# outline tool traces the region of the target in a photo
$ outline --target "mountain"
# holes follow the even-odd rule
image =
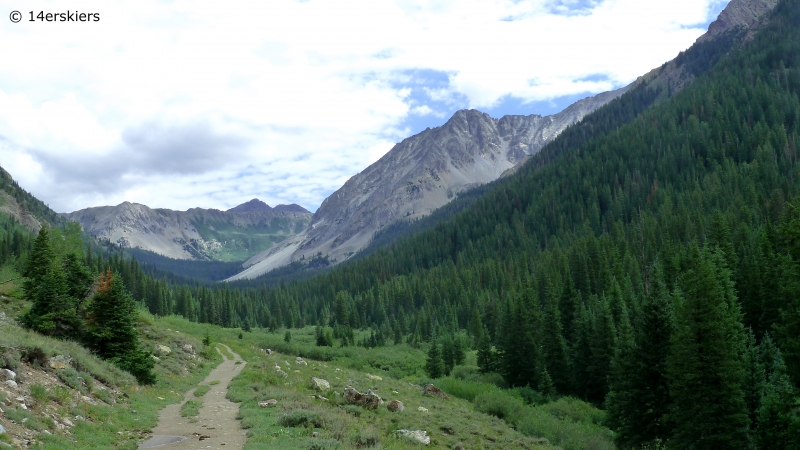
[[[570,125],[580,121],[588,114],[626,92],[629,86],[580,100],[560,113],[548,116],[532,115],[510,115],[496,119],[477,110],[460,110],[443,126],[426,130],[399,143],[380,159],[352,178],[324,201],[314,216],[308,229],[280,245],[255,255],[245,263],[246,270],[231,279],[253,278],[280,266],[321,253],[339,261],[345,260],[368,243],[376,231],[400,219],[412,219],[427,215],[467,189],[495,180],[508,170],[515,167],[526,157],[537,152]]]
[[[51,225],[63,225],[65,220],[54,212],[41,201],[20,187],[10,174],[0,166],[0,213],[11,217],[30,231],[37,234],[43,223],[48,223]]]
[[[328,255],[333,262],[341,262],[366,246],[376,232],[400,219],[412,219],[427,215],[447,203],[461,192],[510,174],[568,127],[641,83],[646,83],[654,88],[662,87],[672,95],[684,88],[698,74],[711,67],[724,52],[718,48],[735,44],[734,34],[741,29],[751,34],[758,28],[759,19],[775,7],[777,0],[732,0],[695,45],[695,52],[707,52],[708,58],[695,58],[692,65],[684,64],[684,54],[641,77],[628,86],[581,100],[555,115],[506,116],[496,119],[476,110],[460,110],[443,126],[426,130],[399,143],[379,160],[354,176],[326,199],[314,214],[308,229],[279,245],[255,255],[244,263],[245,270],[230,280],[255,278],[271,270],[317,254]]]
[[[311,213],[296,205],[281,205],[273,209],[256,198],[227,211],[212,209],[193,208],[186,211],[175,211],[167,209],[152,209],[144,205],[126,202],[119,205],[88,208],[63,215],[69,220],[79,222],[87,232],[103,240],[107,240],[126,248],[141,248],[173,259],[235,261],[245,259],[305,229],[311,218]]]

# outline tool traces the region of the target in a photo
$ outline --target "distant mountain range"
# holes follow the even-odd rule
[[[248,202],[225,211],[213,209],[192,208],[186,211],[175,211],[167,209],[152,209],[144,205],[126,202],[116,206],[91,207],[62,215],[72,221],[80,222],[84,230],[102,240],[107,240],[126,248],[138,248],[176,259],[235,261],[244,260],[305,229],[310,221],[311,213],[298,205],[279,205],[273,208],[256,198]]]

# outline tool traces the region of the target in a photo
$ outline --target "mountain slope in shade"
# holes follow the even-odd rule
[[[227,210],[226,212],[268,212],[274,209],[264,202],[258,199],[254,198],[254,199]]]
[[[537,152],[567,127],[581,120],[588,114],[628,91],[626,87],[616,91],[603,93],[577,102],[559,113],[549,116],[507,116],[497,119],[476,110],[460,110],[443,126],[426,130],[399,143],[380,159],[352,178],[325,200],[315,214],[308,229],[278,246],[254,256],[245,263],[246,270],[231,279],[252,278],[293,261],[321,253],[341,262],[365,246],[377,230],[399,219],[421,217],[446,204],[460,192],[496,179],[509,169],[514,167],[527,156]]]
[[[193,208],[186,211],[174,211],[166,209],[152,209],[144,205],[126,202],[116,206],[92,207],[63,215],[70,220],[79,222],[87,232],[101,239],[110,241],[126,248],[139,248],[177,259],[213,260],[230,261],[243,260],[303,230],[311,220],[310,212],[278,211],[259,201],[255,200],[232,209],[242,208],[237,211],[222,211],[214,209]]]

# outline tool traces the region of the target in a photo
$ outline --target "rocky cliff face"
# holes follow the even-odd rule
[[[123,247],[145,249],[174,259],[221,260],[243,260],[305,229],[311,218],[309,211],[278,211],[255,199],[239,210],[229,211],[195,208],[184,211],[175,211],[164,209],[152,209],[144,205],[126,202],[119,205],[89,208],[63,215],[70,220],[79,222],[87,232],[101,239],[108,240]]]
[[[731,0],[724,10],[720,13],[717,19],[709,25],[708,31],[698,39],[698,42],[707,41],[727,31],[737,28],[749,29],[757,25],[763,17],[777,5],[778,0]]]
[[[313,217],[309,228],[304,232],[271,249],[256,255],[245,263],[246,270],[232,279],[252,278],[295,260],[321,253],[341,262],[365,246],[377,230],[401,218],[414,218],[429,214],[455,197],[459,192],[496,179],[509,169],[514,167],[527,156],[537,152],[567,127],[581,120],[586,115],[624,93],[625,88],[579,101],[556,115],[505,116],[497,120],[476,110],[460,110],[443,126],[426,130],[399,143],[378,161],[353,177],[324,201]]]

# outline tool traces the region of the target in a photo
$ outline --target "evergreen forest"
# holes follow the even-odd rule
[[[783,0],[756,33],[731,32],[718,40],[695,45],[676,60],[692,80],[683,87],[645,81],[566,131],[512,175],[492,183],[414,224],[401,224],[379,236],[367,252],[350,262],[311,276],[281,277],[281,272],[245,282],[212,284],[174,275],[140,263],[114,248],[91,245],[75,226],[43,228],[37,238],[11,219],[0,221],[0,264],[14,263],[27,278],[25,293],[34,306],[22,319],[25,326],[49,335],[78,340],[150,383],[149,358],[139,349],[131,318],[137,303],[159,317],[176,314],[197,322],[236,328],[289,329],[316,326],[318,346],[388,346],[406,343],[428,354],[427,372],[432,379],[447,375],[474,349],[481,372],[500,376],[504,387],[526,387],[551,398],[574,397],[604,409],[618,448],[731,449],[800,449],[800,55],[800,0]],[[368,338],[356,339],[354,331],[368,331]]]

